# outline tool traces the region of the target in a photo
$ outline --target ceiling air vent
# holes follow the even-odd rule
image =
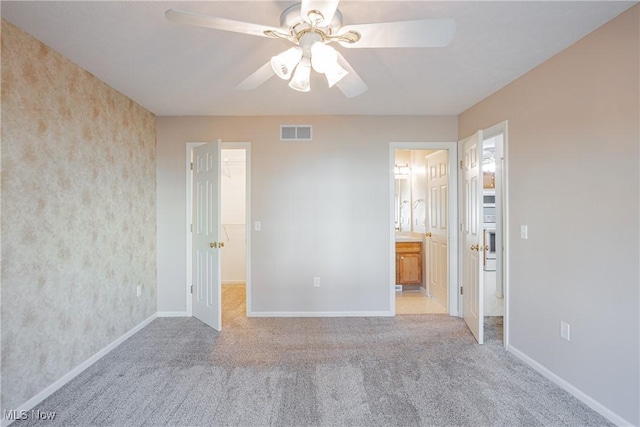
[[[280,139],[283,141],[312,141],[312,125],[280,125]]]

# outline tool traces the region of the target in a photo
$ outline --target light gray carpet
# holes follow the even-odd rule
[[[226,319],[224,332],[218,333],[193,318],[167,318],[157,319],[43,402],[36,409],[57,412],[56,420],[41,423],[47,426],[87,426],[91,425],[140,426],[464,426],[597,426],[612,425],[602,417],[506,352],[501,345],[501,318],[488,319],[488,344],[477,346],[462,320],[444,315],[409,315],[392,318],[284,318],[248,319],[238,314]],[[19,426],[33,425],[29,421],[15,423]]]

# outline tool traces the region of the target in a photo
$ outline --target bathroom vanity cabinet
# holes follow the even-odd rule
[[[418,286],[422,285],[422,242],[396,242],[396,283],[405,286]]]

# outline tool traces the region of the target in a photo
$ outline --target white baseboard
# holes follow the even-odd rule
[[[162,317],[160,318],[167,317],[190,317],[192,316],[188,315],[187,311],[162,311],[157,313],[157,317]]]
[[[511,345],[507,345],[506,349],[521,360],[548,379],[553,382],[597,412],[618,426],[632,426],[633,424],[606,407],[548,369]]]
[[[111,343],[56,381],[17,408],[18,414],[22,411],[29,411],[34,407],[92,365],[122,343],[151,322],[158,316],[154,314]],[[5,420],[3,415],[0,425],[3,427],[10,425],[14,420]]]
[[[246,317],[394,317],[393,313],[389,311],[367,311],[345,312],[257,312],[248,312]]]

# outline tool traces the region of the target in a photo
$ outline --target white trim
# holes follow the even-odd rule
[[[157,313],[157,317],[161,318],[190,317],[192,317],[186,312],[188,311],[162,311]]]
[[[506,350],[518,358],[545,377],[556,384],[594,410],[618,426],[632,426],[633,424],[606,407],[590,396],[580,390],[576,387],[560,377],[521,351],[510,345],[507,345]]]
[[[509,246],[509,193],[508,164],[508,121],[504,121],[491,126],[483,131],[483,139],[488,139],[502,134],[502,152],[504,160],[501,179],[501,213],[502,261],[503,310],[503,344],[506,350],[509,344]]]
[[[393,317],[395,313],[388,311],[358,311],[352,312],[348,311],[342,312],[251,312],[247,311],[247,316],[250,317]]]
[[[140,323],[120,337],[77,366],[62,377],[28,400],[18,407],[15,411],[28,411],[58,390],[95,363],[137,332],[156,319],[157,314],[154,314]],[[0,425],[3,427],[10,425],[14,420],[6,420],[3,418]]]
[[[389,225],[390,271],[389,283],[390,293],[390,312],[395,316],[395,300],[396,296],[395,285],[395,231],[393,226],[394,210],[394,159],[396,150],[447,150],[449,162],[449,203],[448,210],[449,214],[448,225],[449,250],[448,255],[448,284],[447,288],[448,298],[448,313],[452,316],[459,316],[459,304],[458,243],[458,219],[457,215],[458,205],[458,174],[452,172],[458,170],[458,146],[457,142],[389,142],[389,169],[390,197],[389,205],[391,221]]]

